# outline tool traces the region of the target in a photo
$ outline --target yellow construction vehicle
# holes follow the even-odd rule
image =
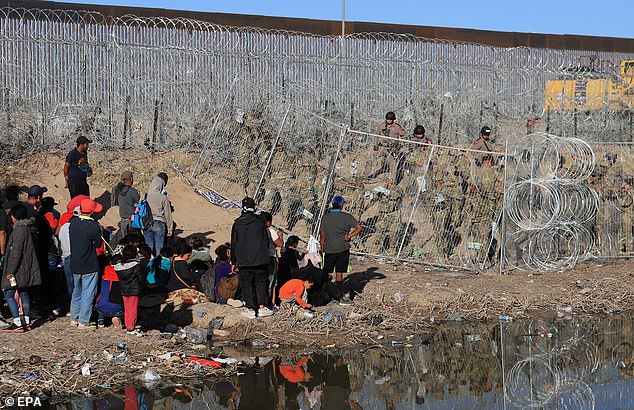
[[[634,108],[634,60],[623,60],[620,64],[618,74],[607,75],[597,72],[593,67],[584,67],[568,71],[563,78],[546,82],[544,110],[549,111],[584,111],[588,112],[602,110],[626,111],[631,112]]]

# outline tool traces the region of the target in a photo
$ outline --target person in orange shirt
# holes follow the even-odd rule
[[[313,286],[313,282],[309,279],[292,279],[288,281],[280,288],[279,295],[282,305],[288,304],[292,307],[296,304],[305,309],[312,309],[313,306],[307,302],[308,298],[308,294],[307,291]],[[304,317],[312,318],[313,316],[311,312],[305,311],[303,313]]]
[[[46,197],[42,199],[41,204],[40,214],[42,214],[47,221],[52,230],[56,230],[60,218],[60,214],[54,207],[58,205],[53,197]]]
[[[279,370],[282,376],[290,383],[300,383],[309,381],[312,377],[311,373],[303,369],[303,365],[307,363],[310,357],[308,356],[303,356],[298,362],[295,366],[289,365],[280,365]]]

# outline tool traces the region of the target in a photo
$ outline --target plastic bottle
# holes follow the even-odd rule
[[[10,274],[6,276],[9,281],[10,287],[17,287],[17,282],[13,274]]]

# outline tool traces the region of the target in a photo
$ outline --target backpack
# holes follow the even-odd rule
[[[139,202],[131,218],[131,227],[133,228],[147,230],[152,226],[153,222],[152,212],[149,204],[147,201],[147,195]]]

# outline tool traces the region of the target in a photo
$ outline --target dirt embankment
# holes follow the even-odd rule
[[[216,336],[213,341],[220,344],[241,342],[260,348],[294,346],[314,349],[369,344],[387,345],[405,343],[411,335],[430,333],[439,321],[496,320],[503,312],[516,319],[544,315],[616,314],[634,309],[633,263],[628,260],[588,261],[569,271],[542,274],[517,271],[510,275],[479,274],[393,264],[389,262],[361,261],[352,259],[353,272],[346,277],[346,286],[357,293],[353,306],[330,305],[320,308],[313,319],[300,318],[292,312],[279,312],[271,318],[248,320],[239,315],[240,310],[215,304],[181,306],[173,312],[164,305],[141,311],[142,324],[154,329],[140,339],[109,329],[83,332],[70,327],[66,318],[44,323],[26,334],[0,334],[0,391],[8,393],[44,390],[55,393],[74,392],[83,388],[104,389],[138,376],[148,367],[154,367],[162,377],[191,377],[209,369],[190,363],[184,356],[217,356],[222,351],[161,333],[167,324],[205,328],[215,317],[224,316],[223,336]],[[150,160],[142,158],[112,158],[104,156],[95,159],[97,173],[92,182],[92,193],[106,203],[108,192],[123,169],[132,169],[142,193],[153,175],[165,169],[170,175],[168,191],[176,209],[174,216],[180,229],[177,233],[181,238],[197,233],[209,240],[211,248],[228,240],[232,220],[237,216],[237,211],[228,211],[211,205],[198,195],[169,168],[170,155]],[[27,186],[36,183],[47,186],[50,194],[63,205],[68,197],[63,185],[62,158],[52,156],[41,161],[31,170],[24,164],[8,170],[11,180]],[[115,225],[118,220],[117,209],[108,209],[100,220],[105,225]],[[157,355],[175,351],[180,358],[161,359]],[[122,358],[116,344],[125,340],[127,352]],[[82,375],[81,367],[87,363],[91,364],[91,375]]]

